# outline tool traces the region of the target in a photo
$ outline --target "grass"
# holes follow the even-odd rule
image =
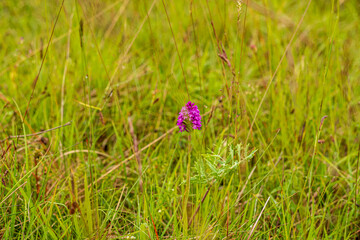
[[[1,152],[0,175],[0,239],[293,239],[359,239],[359,215],[360,83],[359,38],[360,4],[355,0],[309,1],[247,0],[242,3],[228,0],[171,1],[167,0],[75,1],[1,1],[0,6],[0,140]],[[188,100],[194,102],[203,115],[201,132],[179,133],[176,124],[178,113]],[[230,151],[241,145],[240,154]],[[255,155],[246,159],[247,154],[255,150]]]

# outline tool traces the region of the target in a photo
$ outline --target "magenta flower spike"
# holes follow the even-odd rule
[[[179,114],[177,124],[179,127],[180,132],[186,131],[189,132],[189,127],[191,124],[192,128],[192,129],[196,129],[201,130],[201,116],[199,111],[197,105],[196,105],[190,101],[181,109],[181,110]]]

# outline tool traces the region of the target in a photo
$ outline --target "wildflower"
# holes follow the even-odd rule
[[[239,0],[237,2],[237,7],[239,15],[240,14],[242,10],[242,2]]]
[[[181,109],[181,110],[179,114],[177,124],[179,127],[180,132],[187,131],[187,132],[191,129],[187,126],[192,125],[192,129],[196,129],[200,130],[202,125],[201,124],[201,116],[199,111],[197,105],[196,105],[190,101]]]
[[[242,2],[239,0],[237,2],[238,17],[238,21],[240,21],[240,16],[242,12]]]

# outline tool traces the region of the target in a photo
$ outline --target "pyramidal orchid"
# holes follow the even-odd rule
[[[180,132],[187,131],[188,133],[191,129],[190,126],[192,126],[192,129],[196,129],[201,130],[201,125],[202,127],[201,120],[201,116],[198,108],[195,104],[190,101],[181,109],[181,110],[179,114],[177,124],[179,127]]]

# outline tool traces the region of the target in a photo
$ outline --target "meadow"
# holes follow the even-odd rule
[[[0,6],[0,239],[336,239],[360,239],[359,153],[360,149],[360,3],[356,0],[291,0],[287,1],[273,0],[63,0],[43,1],[3,0]],[[196,105],[201,115],[201,129],[193,129],[190,121],[181,133],[177,124],[180,111],[190,101]]]

